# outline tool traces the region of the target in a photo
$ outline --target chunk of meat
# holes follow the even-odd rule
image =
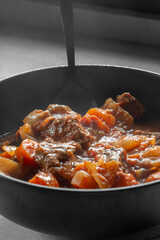
[[[103,106],[102,105],[102,109],[108,110],[109,113],[109,110],[111,114],[115,116],[116,120],[116,124],[117,126],[130,129],[133,123],[133,117],[126,111],[120,106],[120,104],[115,102],[112,98],[108,98],[105,102]]]
[[[75,155],[76,153],[80,153],[82,150],[81,145],[74,141],[64,142],[55,142],[50,138],[46,138],[43,142],[39,143],[39,144],[36,150],[35,159],[36,162],[39,166],[41,170],[42,171],[46,172],[50,172],[55,175],[63,178],[69,180],[72,178],[72,172],[77,163],[76,162],[78,161]]]
[[[145,113],[145,109],[143,105],[144,104],[142,104],[133,96],[129,93],[126,92],[121,95],[118,95],[116,99],[116,102],[120,104],[119,105],[133,117],[133,119],[137,119],[141,118],[144,114]]]
[[[48,137],[52,138],[55,141],[68,141],[73,140],[81,144],[84,149],[88,147],[90,143],[94,140],[94,138],[82,125],[80,121],[81,120],[81,116],[77,113],[71,110],[68,106],[53,104],[52,104],[48,106],[48,108],[44,111],[40,110],[36,110],[32,112],[24,119],[24,123],[30,125],[32,129],[34,134],[40,139],[43,140]]]
[[[66,116],[64,116],[60,115],[52,118],[52,121],[51,121],[49,126],[44,130],[41,131],[40,136],[43,140],[44,139],[47,137],[49,137],[56,141],[68,141],[73,140],[79,143],[84,149],[88,148],[88,147],[90,143],[94,139],[91,135],[82,125],[79,121],[78,119],[75,119],[71,116],[64,115]]]

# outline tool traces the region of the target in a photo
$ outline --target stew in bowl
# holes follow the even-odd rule
[[[107,99],[101,108],[90,108],[83,117],[68,106],[55,104],[50,104],[46,110],[34,110],[23,119],[24,125],[19,128],[15,135],[10,136],[1,139],[0,170],[4,173],[17,178],[36,184],[54,187],[62,187],[84,189],[112,188],[136,185],[160,179],[160,133],[141,130],[137,130],[134,121],[141,118],[145,113],[145,107],[133,96],[127,92],[121,95],[118,95],[115,101],[111,98]]]

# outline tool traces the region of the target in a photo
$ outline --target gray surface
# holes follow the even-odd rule
[[[76,34],[81,35],[94,36],[92,37],[98,36],[104,39],[114,39],[145,44],[149,44],[153,45],[160,46],[160,20],[159,16],[156,17],[151,15],[145,14],[136,14],[132,12],[124,11],[113,10],[99,7],[92,6],[91,8],[84,7],[82,2],[78,8],[76,4],[74,4],[74,14],[75,30]],[[57,0],[0,0],[0,23],[7,25],[13,25],[33,27],[38,27],[46,29],[53,32],[62,31],[62,27],[61,23],[60,14],[58,6],[59,1]],[[58,3],[54,5],[55,2]]]
[[[54,236],[49,235],[40,233],[35,231],[30,230],[16,224],[0,216],[0,240],[46,240],[66,240],[63,238],[58,238]],[[150,240],[154,239],[155,240],[159,240],[160,238],[160,226],[157,226],[150,229],[129,235],[119,237],[100,239],[103,240]]]
[[[9,221],[1,216],[0,217],[0,240],[43,240],[56,240],[57,238],[53,237],[55,236],[50,236],[46,234],[44,234],[30,230],[16,224]],[[62,240],[63,239],[58,239],[60,240]]]
[[[3,28],[1,25],[0,36],[0,79],[19,73],[26,71],[44,67],[62,65],[67,64],[64,43],[62,36],[55,33],[53,34],[49,33],[48,31],[44,32],[39,31],[35,32],[35,29],[29,29],[29,30],[21,28],[17,29],[9,28]],[[160,73],[160,48],[153,48],[142,45],[134,45],[129,43],[108,41],[103,40],[94,38],[82,39],[77,39],[77,37],[75,41],[76,45],[76,64],[106,64],[128,66],[133,67],[140,68]]]
[[[62,37],[55,34],[51,34],[47,32],[35,32],[35,30],[13,29],[4,27],[5,29],[1,28],[0,37],[0,79],[19,73],[30,70],[43,67],[54,66],[66,64],[66,57]],[[109,64],[124,65],[132,67],[136,67],[160,73],[160,49],[156,48],[150,48],[146,46],[134,45],[117,42],[108,42],[103,40],[89,39],[76,39],[76,63],[81,64]],[[43,234],[26,229],[11,222],[0,216],[0,240],[29,240],[44,240],[57,239],[53,236]],[[116,240],[139,239],[148,239],[152,238],[156,239],[160,239],[160,237],[156,237],[160,232],[160,226],[131,236],[115,238]]]

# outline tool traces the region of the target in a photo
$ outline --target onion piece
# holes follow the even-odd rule
[[[12,157],[15,155],[15,151],[17,147],[15,146],[9,145],[6,145],[2,146],[2,149],[6,152]]]
[[[18,171],[20,168],[20,164],[12,160],[2,157],[0,157],[0,172],[1,172],[10,176],[15,177],[18,175]]]
[[[97,183],[99,187],[99,188],[103,189],[104,188],[109,188],[113,186],[116,180],[117,174],[117,173],[119,170],[120,162],[118,161],[112,160],[114,161],[105,162],[101,159],[98,160],[100,161],[93,163],[95,162],[90,162],[86,161],[84,162],[86,166],[89,173],[90,173]]]
[[[29,139],[36,141],[37,141],[37,140],[34,133],[33,132],[32,128],[30,124],[27,123],[25,124],[21,127],[20,127],[18,132],[19,132],[20,135],[22,140]]]
[[[77,171],[73,177],[71,183],[75,188],[84,189],[93,189],[98,187],[96,182],[92,176],[92,175],[83,170],[79,170],[81,171]]]

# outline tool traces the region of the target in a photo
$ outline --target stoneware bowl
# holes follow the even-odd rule
[[[13,221],[28,228],[58,236],[73,238],[96,238],[124,234],[153,226],[160,223],[160,181],[136,186],[111,189],[97,190],[85,190],[67,189],[46,187],[27,183],[1,174],[0,179],[0,214]],[[0,81],[0,135],[13,130],[20,126],[24,117],[31,111],[36,108],[45,109],[50,103],[54,103],[54,99],[56,96],[67,83],[67,67],[54,67],[25,73]],[[149,121],[160,119],[160,76],[156,74],[140,70],[113,66],[107,66],[90,65],[86,66],[76,66],[76,76],[80,86],[84,88],[88,93],[94,97],[100,107],[107,97],[114,97],[118,94],[128,91],[136,97],[145,105],[147,112],[145,119]]]

